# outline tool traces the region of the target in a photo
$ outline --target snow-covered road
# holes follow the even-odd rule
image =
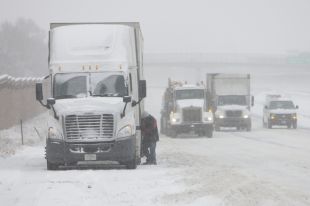
[[[43,146],[25,147],[15,155],[11,157],[0,159],[0,201],[6,205],[140,205],[236,205],[240,206],[259,205],[288,205],[310,205],[310,146],[309,130],[305,129],[292,130],[280,129],[267,130],[262,128],[257,118],[252,132],[239,132],[229,131],[215,133],[215,137],[210,139],[184,135],[174,139],[162,136],[158,148],[158,166],[139,166],[137,170],[128,170],[116,168],[93,170],[76,170],[46,171]]]
[[[243,206],[310,206],[310,111],[309,107],[310,93],[309,81],[310,73],[306,68],[299,71],[287,69],[280,73],[266,70],[253,72],[253,89],[256,100],[256,104],[253,110],[253,130],[249,132],[224,131],[214,133],[214,138],[204,138],[188,135],[182,135],[177,138],[172,138],[161,136],[158,146],[158,166],[140,166],[135,170],[130,170],[114,167],[106,169],[98,169],[47,171],[44,156],[44,145],[24,146],[14,155],[0,158],[0,205],[11,206],[89,205],[174,205]],[[269,129],[263,128],[261,124],[262,103],[266,93],[278,92],[290,95],[300,105],[299,116],[299,126],[298,130],[281,128]],[[147,108],[152,108],[151,112],[158,117],[161,97],[167,78],[153,75],[151,79]],[[186,76],[185,69],[178,73],[170,68],[165,75],[176,74]]]

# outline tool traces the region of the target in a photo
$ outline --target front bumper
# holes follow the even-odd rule
[[[179,133],[188,133],[192,131],[199,131],[203,132],[209,129],[213,129],[213,123],[180,123],[182,124],[172,125],[171,124],[171,128]]]
[[[271,119],[272,126],[273,125],[280,125],[278,126],[286,125],[290,125],[297,124],[297,119],[289,118],[274,118],[276,119]]]
[[[91,160],[96,161],[110,161],[125,162],[132,161],[135,157],[135,150],[136,140],[135,136],[130,136],[119,140],[100,142],[67,142],[63,140],[47,138],[46,143],[46,158],[50,163],[62,165],[74,165],[81,161],[85,161],[90,160],[85,157],[91,156],[96,158]]]
[[[216,121],[216,126],[223,127],[246,127],[250,125],[251,125],[251,118],[237,118],[227,117],[225,118],[216,118],[215,123]]]

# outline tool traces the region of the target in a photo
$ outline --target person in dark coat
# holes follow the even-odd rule
[[[157,122],[155,118],[151,115],[146,112],[143,112],[141,122],[142,141],[143,147],[143,152],[147,159],[145,164],[157,164],[156,157],[156,142],[159,141],[159,137],[158,133]]]

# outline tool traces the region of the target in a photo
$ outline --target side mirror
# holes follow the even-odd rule
[[[124,96],[123,98],[123,102],[126,103],[132,102],[130,101],[132,100],[131,96]]]
[[[38,101],[42,101],[43,99],[43,87],[42,83],[36,83],[36,100]]]
[[[146,97],[146,80],[139,80],[139,99],[142,99]]]
[[[266,105],[263,107],[266,109],[268,109],[268,106]]]
[[[51,106],[55,104],[56,102],[54,98],[48,98],[47,101],[47,105]]]
[[[254,96],[252,96],[251,99],[251,105],[253,108],[254,104]]]
[[[299,109],[299,107],[300,106],[296,105],[296,109]]]
[[[121,117],[122,119],[125,115],[126,108],[128,103],[131,102],[132,99],[131,96],[124,96],[123,99],[123,103],[124,101],[125,105],[123,109],[123,112],[121,113]],[[134,104],[134,101],[133,102]]]

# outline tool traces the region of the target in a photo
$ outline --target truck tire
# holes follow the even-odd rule
[[[50,163],[47,159],[47,170],[58,170],[59,169],[59,165],[58,164]]]
[[[246,131],[250,132],[252,128],[251,118],[247,124],[245,130],[246,128]]]
[[[215,124],[215,129],[214,127],[215,131],[220,131],[220,127],[216,122]]]
[[[296,129],[297,129],[297,122],[293,123],[293,128]]]
[[[160,132],[161,134],[165,134],[165,129],[163,121],[163,118],[161,118],[160,125]]]
[[[263,128],[266,128],[266,123],[264,121],[264,117],[262,121]]]
[[[212,138],[213,136],[213,129],[210,128],[206,130],[206,135],[208,138]]]
[[[172,129],[170,129],[170,133],[169,131],[171,137],[176,138],[177,136],[178,135],[176,130]]]
[[[251,124],[249,124],[248,126],[247,124],[246,131],[249,131],[247,132],[251,131]]]
[[[267,126],[268,124],[268,129],[272,129],[272,124],[268,118]]]
[[[137,163],[136,159],[134,159],[130,161],[125,163],[127,169],[136,169],[137,167]]]

